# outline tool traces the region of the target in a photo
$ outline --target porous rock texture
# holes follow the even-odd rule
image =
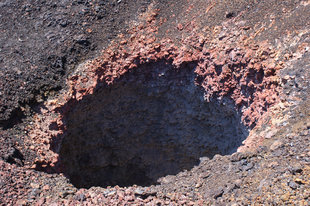
[[[80,38],[76,43],[87,47],[86,39],[92,38],[100,47],[84,53],[63,53],[74,57],[71,64],[64,63],[69,69],[54,80],[58,86],[57,92],[47,92],[42,100],[35,95],[41,90],[36,88],[43,84],[32,80],[29,84],[31,89],[19,92],[27,96],[29,92],[38,99],[22,102],[18,94],[5,89],[8,84],[1,85],[1,102],[2,114],[0,175],[1,203],[5,205],[63,205],[99,205],[202,205],[289,204],[308,205],[310,193],[309,182],[310,177],[309,122],[310,116],[308,96],[310,92],[309,44],[310,40],[310,1],[186,1],[178,2],[154,1],[136,14],[131,14],[132,21],[122,23],[125,30],[111,41],[104,40],[109,33]],[[82,1],[57,11],[51,11],[50,16],[69,13],[83,5],[84,16],[75,17],[90,26],[84,31],[90,33],[94,29],[99,32],[111,27],[107,26],[96,27],[92,21],[86,22],[92,13],[100,13],[105,6],[96,1]],[[46,5],[34,1],[20,11],[43,13]],[[134,5],[126,1],[111,2],[112,8],[139,8],[139,2]],[[17,9],[9,0],[1,4],[3,14],[11,9],[14,15]],[[94,19],[105,19],[113,24],[113,16],[128,17],[127,11]],[[58,41],[44,42],[44,46],[51,44],[50,51],[57,52]],[[14,42],[13,37],[6,36],[1,40]],[[69,27],[67,32],[74,32],[77,27]],[[44,72],[34,76],[45,79]],[[10,81],[7,75],[1,75],[5,81]],[[20,82],[24,77],[13,76]],[[32,58],[33,54],[25,53],[27,58]],[[44,82],[54,88],[53,82]],[[10,66],[10,61],[1,61]],[[23,44],[32,43],[26,39]],[[47,75],[51,71],[47,65]],[[37,68],[38,73],[45,70]]]

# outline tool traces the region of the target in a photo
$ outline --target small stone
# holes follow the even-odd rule
[[[279,163],[275,161],[268,164],[269,169],[270,168],[274,168],[280,165],[279,164]]]
[[[289,75],[286,75],[282,78],[286,80],[290,79],[290,76]]]
[[[81,193],[82,194],[78,194],[73,198],[78,201],[82,201],[86,200],[86,198],[85,194]]]
[[[237,187],[240,187],[242,183],[242,180],[240,179],[236,179],[238,180],[234,180],[236,181],[234,182]]]
[[[85,35],[81,34],[82,35],[75,35],[73,38],[76,42],[80,44],[84,44],[88,43],[87,37]]]
[[[245,153],[237,152],[233,154],[232,154],[230,158],[231,163],[232,162],[236,162],[246,158],[247,157],[243,154]]]
[[[144,192],[145,191],[139,188],[138,188],[136,189],[135,189],[134,193],[138,195],[142,195]]]
[[[35,183],[31,183],[30,186],[35,189],[41,188],[40,187],[40,185]]]
[[[294,165],[290,168],[289,169],[292,174],[301,173],[302,171],[302,166],[300,164],[296,164]]]
[[[124,199],[126,202],[131,201],[132,201],[136,198],[135,197],[134,195],[125,195]]]
[[[273,151],[281,147],[282,146],[282,142],[278,140],[276,140],[270,147],[271,150]]]
[[[16,203],[17,206],[22,206],[27,204],[28,203],[24,200],[18,200]]]
[[[118,199],[119,201],[123,201],[125,196],[123,192],[119,192],[117,193]]]
[[[231,193],[234,189],[240,188],[235,184],[230,184],[225,188],[224,193],[225,194]]]
[[[277,130],[272,130],[268,132],[265,136],[266,139],[270,139],[271,138],[277,133]]]
[[[44,185],[42,189],[45,190],[49,190],[50,188],[50,186],[49,185],[45,185],[45,187]]]
[[[195,202],[191,201],[190,201],[186,204],[190,206],[196,205],[195,204]]]
[[[251,162],[249,163],[245,166],[244,165],[243,170],[247,171],[253,168],[254,166],[255,165]]]
[[[265,146],[260,146],[256,149],[257,153],[262,153],[267,151],[269,149]]]
[[[299,178],[296,178],[294,181],[299,184],[305,184],[307,182]]]
[[[213,196],[214,199],[216,199],[222,196],[224,192],[223,188],[218,188],[218,189],[214,191]]]
[[[45,198],[43,198],[39,199],[36,203],[35,206],[40,206],[44,205],[45,201]]]
[[[281,196],[281,199],[284,201],[288,201],[290,197],[290,193],[289,192]]]
[[[195,186],[195,188],[198,188],[202,186],[202,183],[197,183]]]
[[[231,11],[230,12],[226,12],[225,17],[228,18],[232,18],[236,16],[235,12]]]
[[[295,188],[296,190],[298,186],[295,182],[291,181],[290,181],[288,185],[290,185],[288,186],[295,190]]]
[[[108,196],[112,196],[116,194],[116,191],[111,191],[106,195]]]
[[[181,31],[182,29],[183,31],[183,25],[179,23],[177,26],[177,29]]]
[[[68,21],[64,19],[62,19],[59,23],[62,27],[66,27],[68,25]]]

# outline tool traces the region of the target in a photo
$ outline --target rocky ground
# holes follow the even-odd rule
[[[310,0],[278,1],[274,0],[258,1],[218,1],[214,0],[174,1],[88,1],[41,1],[29,0],[11,1],[7,0],[0,3],[1,41],[0,56],[0,204],[5,205],[248,205],[310,205],[310,102],[308,97],[310,93]],[[160,178],[157,185],[143,187],[135,185],[124,187],[115,186],[83,188],[76,188],[66,176],[59,159],[59,148],[65,131],[67,114],[75,110],[74,104],[85,100],[106,84],[111,84],[128,71],[149,62],[156,62],[162,59],[167,60],[177,68],[189,65],[196,67],[197,81],[206,93],[207,101],[215,99],[221,103],[232,103],[240,115],[245,126],[249,128],[249,135],[237,152],[229,155],[216,155],[212,157],[201,157],[199,164],[188,170],[181,171],[176,175],[170,175]]]

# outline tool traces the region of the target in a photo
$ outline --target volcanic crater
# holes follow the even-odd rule
[[[34,165],[35,169],[50,173],[63,173],[76,188],[83,188],[117,186],[128,187],[134,185],[144,186],[157,185],[160,178],[170,175],[176,175],[185,170],[190,170],[201,163],[201,159],[208,158],[212,159],[216,154],[228,155],[238,151],[257,148],[259,141],[256,137],[254,144],[248,137],[251,131],[270,106],[274,105],[278,97],[277,81],[272,80],[276,74],[276,68],[269,58],[261,59],[256,53],[261,53],[268,57],[273,52],[268,45],[263,45],[259,48],[244,47],[236,48],[227,47],[222,51],[200,47],[196,50],[188,50],[184,47],[177,47],[167,40],[157,44],[151,34],[146,38],[142,35],[127,45],[128,51],[117,44],[116,48],[107,49],[103,55],[80,65],[68,79],[68,88],[55,99],[46,103],[47,110],[40,115],[31,136],[39,138],[45,151],[39,153]],[[195,39],[187,43],[195,45],[198,41]]]
[[[236,151],[248,134],[248,129],[242,122],[240,113],[236,109],[232,100],[223,101],[205,101],[205,91],[197,82],[197,75],[195,71],[197,64],[193,63],[187,63],[178,68],[172,65],[171,61],[161,60],[156,62],[146,63],[133,70],[129,71],[110,85],[104,84],[96,88],[94,93],[85,97],[74,106],[63,118],[66,126],[59,152],[59,160],[65,173],[76,187],[83,187],[100,186],[104,187],[113,185],[126,186],[136,185],[147,186],[157,183],[158,178],[168,175],[174,175],[184,170],[189,170],[195,165],[199,164],[199,158],[204,157],[212,158],[216,154],[227,155]]]
[[[186,1],[178,2],[157,0],[153,2],[140,0],[135,3],[127,1],[94,1],[62,2],[47,1],[30,3],[26,1],[0,3],[3,27],[1,55],[0,96],[0,169],[0,205],[219,205],[288,205],[292,204],[309,205],[309,133],[309,50],[309,1]]]

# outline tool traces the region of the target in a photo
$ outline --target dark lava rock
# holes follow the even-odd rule
[[[132,2],[125,1],[121,1],[117,4],[113,1],[87,1],[77,2],[63,1],[57,2],[50,0],[45,1],[27,0],[20,0],[18,1],[7,1],[1,2],[0,9],[0,27],[1,31],[0,38],[0,101],[0,128],[10,128],[22,118],[25,112],[20,110],[20,107],[28,104],[32,107],[37,103],[39,96],[44,98],[55,91],[59,91],[64,85],[66,77],[78,63],[95,55],[95,48],[100,49],[108,44],[110,39],[116,36],[119,32],[124,31],[127,27],[126,21],[135,18],[139,9],[148,5],[150,1],[141,0]],[[71,38],[78,33],[82,34],[76,38]],[[75,45],[72,39],[82,46],[82,47]],[[117,16],[116,10],[123,13]]]

